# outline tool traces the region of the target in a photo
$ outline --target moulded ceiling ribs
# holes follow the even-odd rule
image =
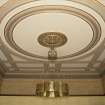
[[[101,56],[102,53],[105,49],[105,39],[104,39],[100,46],[94,51],[94,55],[92,59],[89,63],[87,69],[88,70],[92,68],[95,63],[96,61],[97,63],[97,59]],[[100,72],[100,70],[96,70],[99,72]],[[99,68],[98,67],[98,69],[99,69]]]
[[[3,46],[1,48],[2,51],[5,55],[8,61],[17,72],[19,70],[12,58],[8,50]]]

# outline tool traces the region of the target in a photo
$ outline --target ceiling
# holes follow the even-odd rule
[[[52,79],[60,79],[81,78],[100,78],[105,72],[105,12],[104,14],[105,8],[105,0],[0,0],[0,69],[0,74],[5,78],[23,78]],[[38,37],[42,34],[48,32],[59,32],[64,34],[67,38],[67,43],[61,47],[57,47],[56,50],[58,54],[58,59],[54,61],[48,60],[48,48],[41,46],[38,41]]]

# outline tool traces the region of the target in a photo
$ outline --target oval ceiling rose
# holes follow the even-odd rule
[[[43,33],[40,35],[39,36],[37,40],[38,40],[39,44],[45,47],[48,47],[49,48],[53,46],[55,48],[63,46],[65,43],[66,45],[67,39],[67,38],[65,34],[58,32],[45,32],[47,33]]]

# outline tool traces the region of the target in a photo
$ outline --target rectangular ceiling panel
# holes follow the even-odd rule
[[[101,60],[105,59],[105,50],[104,50],[98,59],[98,61],[103,61]]]
[[[0,50],[0,59],[3,61],[7,61],[7,59],[3,52]]]
[[[17,67],[43,67],[44,65],[43,64],[33,63],[26,63],[28,64],[24,63],[17,63],[17,65],[16,63]]]
[[[88,63],[82,63],[84,64],[80,63],[73,63],[69,64],[70,63],[66,64],[62,64],[62,67],[87,67]]]

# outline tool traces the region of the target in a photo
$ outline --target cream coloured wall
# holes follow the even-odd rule
[[[16,97],[10,96],[1,96],[0,99],[0,105],[105,105],[105,98],[104,96],[96,97],[71,97],[57,98],[52,99],[46,98],[41,98],[32,96],[34,97],[28,97],[14,96]]]
[[[103,83],[104,93],[105,95],[105,75],[103,75],[102,79]]]
[[[0,91],[1,93],[1,89],[2,81],[2,76],[0,74]]]
[[[19,94],[24,95],[34,95],[35,94],[35,90],[36,84],[40,82],[40,80],[26,79],[3,79],[2,85],[1,88],[1,94],[10,94],[15,95],[13,94],[17,95],[21,95]]]
[[[70,88],[69,93],[71,95],[103,95],[104,93],[102,82],[102,80],[100,79],[72,79],[68,80],[61,80],[67,82],[69,85],[69,90]],[[22,95],[34,95],[35,93],[35,88],[37,83],[43,82],[43,80],[27,79],[4,79],[2,83],[1,90],[1,94],[19,95],[21,94]]]
[[[73,95],[100,95],[104,93],[102,84],[102,80],[100,79],[72,79],[69,83],[70,90],[70,94]]]

